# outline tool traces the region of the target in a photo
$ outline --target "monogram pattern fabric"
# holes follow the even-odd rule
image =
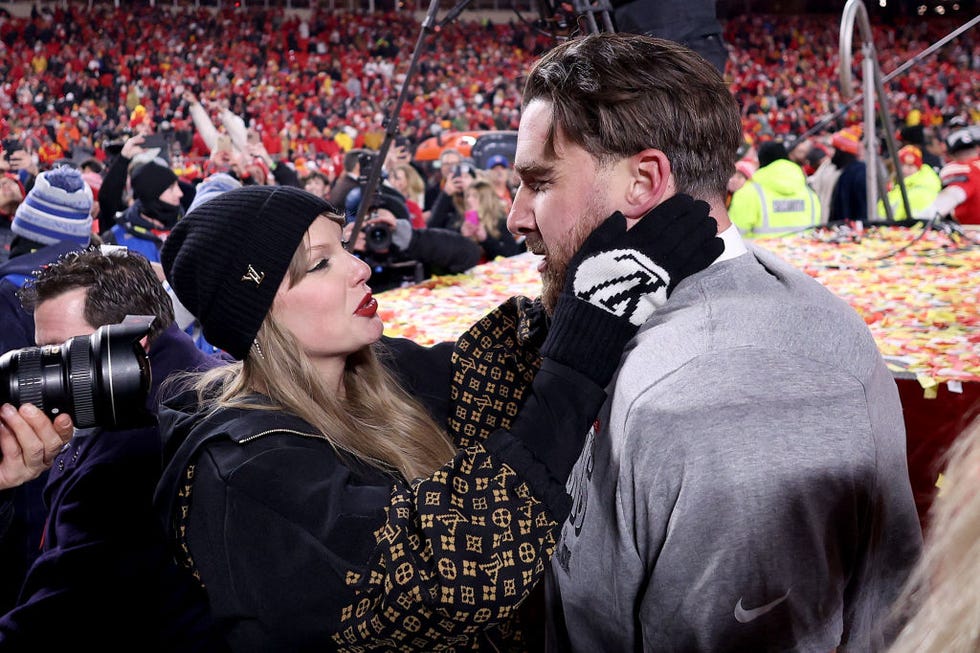
[[[448,428],[461,450],[453,461],[431,476],[408,487],[399,484],[393,489],[387,523],[375,533],[378,545],[364,574],[350,573],[346,582],[355,589],[355,600],[342,613],[342,630],[333,637],[341,650],[353,652],[377,650],[420,651],[524,650],[516,611],[544,572],[545,562],[554,550],[558,524],[512,468],[499,460],[482,444],[494,430],[508,428],[520,409],[541,360],[537,349],[544,336],[544,319],[540,304],[514,297],[483,318],[458,340],[452,357],[453,373]]]

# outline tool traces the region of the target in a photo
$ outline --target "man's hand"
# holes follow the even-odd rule
[[[369,212],[362,224],[361,231],[357,234],[352,251],[366,252],[365,230],[369,229],[371,225],[386,224],[390,229],[394,230],[397,225],[397,218],[388,210],[383,208],[379,208]],[[349,222],[344,226],[343,233],[344,239],[349,242],[353,235],[354,222]]]
[[[73,425],[70,417],[66,414],[60,415],[53,421],[41,411],[31,404],[23,404],[18,410],[9,404],[4,404],[0,411],[0,490],[15,487],[35,478],[51,465],[63,446],[71,439],[73,432]]]
[[[31,154],[26,149],[20,149],[10,153],[8,161],[10,172],[17,172],[21,170],[27,171],[29,174],[34,175],[38,174],[38,169]]]

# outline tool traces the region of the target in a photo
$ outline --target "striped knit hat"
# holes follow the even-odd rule
[[[276,293],[293,257],[311,223],[318,215],[337,212],[330,204],[309,192],[290,186],[251,185],[225,191],[202,203],[180,220],[170,233],[161,251],[161,261],[168,280],[180,301],[200,322],[206,340],[239,360],[246,357],[260,327],[271,307]]]
[[[91,211],[93,200],[92,192],[79,170],[66,166],[39,173],[32,188],[18,207],[11,225],[11,231],[23,237],[48,246],[64,241],[71,241],[86,246],[90,240],[92,220]]]

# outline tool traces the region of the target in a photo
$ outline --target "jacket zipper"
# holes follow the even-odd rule
[[[244,438],[237,443],[244,444],[260,437],[273,433],[284,433],[302,436],[304,437],[328,440],[323,434],[313,434],[289,429],[277,428],[260,432],[251,436]]]

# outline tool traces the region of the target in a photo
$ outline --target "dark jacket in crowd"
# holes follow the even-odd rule
[[[460,449],[455,458],[431,476],[414,483],[350,460],[324,439],[315,427],[284,411],[226,408],[206,415],[197,413],[193,395],[174,400],[161,410],[161,431],[183,439],[158,488],[157,502],[186,565],[198,572],[210,598],[213,616],[235,651],[354,649],[366,642],[395,650],[409,641],[414,650],[432,650],[436,643],[456,642],[457,650],[507,650],[520,636],[512,623],[519,603],[539,580],[571,503],[563,484],[604,394],[603,389],[571,369],[545,359],[531,386],[536,354],[512,355],[513,315],[486,325],[503,344],[480,350],[489,333],[472,333],[454,361],[452,344],[425,349],[405,340],[385,340],[394,353],[386,359],[404,384],[450,432]],[[488,394],[500,400],[487,404],[474,400]],[[452,383],[461,391],[446,393]],[[521,416],[511,421],[522,402]]]
[[[0,573],[0,615],[14,606],[27,571],[40,553],[40,536],[47,513],[42,496],[48,474],[46,470],[38,478],[0,493],[0,511],[6,511],[6,534],[0,533],[0,557],[3,573]],[[35,251],[12,258],[0,267],[0,355],[9,351],[35,345],[33,316],[23,309],[17,293],[34,271],[57,260],[62,254],[81,248],[74,241],[63,241],[57,244],[46,246],[39,245]]]
[[[42,552],[29,571],[23,585],[18,606],[0,618],[0,650],[37,650],[39,641],[44,649],[94,647],[99,650],[194,651],[223,650],[211,636],[207,602],[199,586],[176,564],[152,506],[153,491],[160,476],[162,449],[158,428],[151,422],[149,426],[124,430],[80,429],[54,462],[43,494],[50,511],[42,535]],[[173,324],[152,343],[150,354],[153,382],[147,408],[156,401],[162,380],[176,370],[210,367],[216,361],[206,356]]]

